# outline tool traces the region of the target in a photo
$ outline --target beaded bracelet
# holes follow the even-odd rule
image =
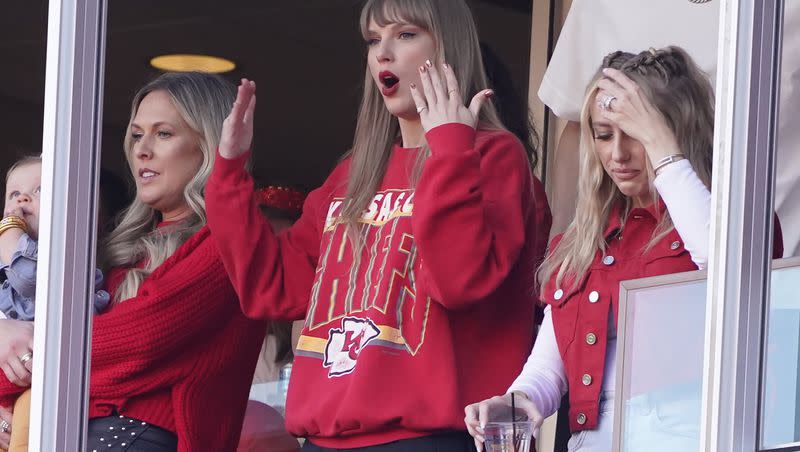
[[[14,215],[10,215],[0,220],[0,235],[1,235],[8,230],[17,228],[22,230],[24,233],[28,233],[28,226],[24,219]]]
[[[676,162],[685,158],[684,154],[680,153],[672,154],[661,159],[654,165],[654,172],[657,176],[660,170],[666,166],[672,163]]]

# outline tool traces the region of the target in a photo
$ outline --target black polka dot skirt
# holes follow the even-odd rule
[[[177,436],[172,432],[143,421],[119,415],[90,419],[88,426],[88,442],[87,452],[125,451],[134,452],[175,452],[177,448]]]

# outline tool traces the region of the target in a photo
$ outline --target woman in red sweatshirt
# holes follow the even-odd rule
[[[165,74],[144,87],[135,96],[124,148],[136,186],[137,196],[107,240],[104,252],[109,267],[108,289],[113,298],[109,309],[93,319],[88,450],[169,451],[235,451],[258,351],[264,335],[265,323],[247,319],[237,307],[237,298],[218,255],[217,246],[205,223],[203,191],[212,167],[223,120],[233,103],[235,88],[218,76],[197,73]],[[0,377],[0,406],[8,406],[20,389]]]
[[[476,31],[469,9],[462,0],[370,0],[362,11],[361,30],[366,42],[366,76],[353,147],[321,187],[308,196],[298,223],[277,236],[258,212],[251,179],[244,168],[252,138],[255,83],[243,79],[235,105],[226,120],[216,162],[206,192],[209,224],[244,311],[250,318],[306,319],[298,346],[287,401],[287,430],[307,440],[303,448],[314,451],[368,447],[374,450],[471,450],[474,446],[463,424],[463,406],[505,388],[521,369],[533,339],[535,290],[533,273],[545,250],[551,218],[541,183],[533,177],[521,143],[501,125],[486,86]]]

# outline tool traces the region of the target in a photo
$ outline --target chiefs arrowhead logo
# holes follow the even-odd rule
[[[330,368],[328,377],[336,377],[351,373],[355,368],[359,354],[366,346],[380,334],[378,327],[369,319],[347,317],[342,320],[342,329],[330,329],[329,338],[325,350],[323,363],[324,367]]]

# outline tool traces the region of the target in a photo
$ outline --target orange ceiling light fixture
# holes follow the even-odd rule
[[[150,61],[151,66],[163,71],[170,72],[184,72],[195,71],[215,73],[223,73],[232,71],[236,68],[236,64],[232,61],[224,58],[206,55],[192,54],[171,54],[153,57]]]

